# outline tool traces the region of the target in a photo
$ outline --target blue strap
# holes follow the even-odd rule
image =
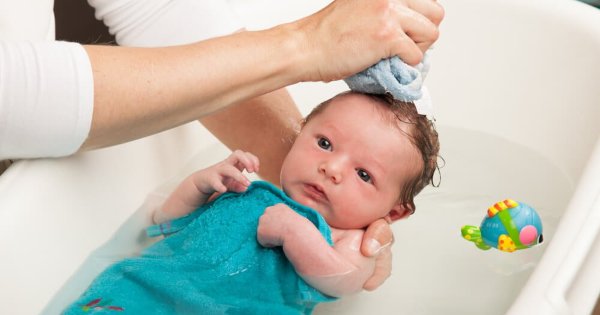
[[[173,220],[167,221],[163,223],[150,226],[146,228],[146,233],[148,237],[167,236],[180,231],[184,228],[198,216],[193,214],[197,213],[195,212],[187,215]]]

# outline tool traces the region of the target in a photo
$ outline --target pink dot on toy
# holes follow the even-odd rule
[[[520,241],[525,245],[527,245],[533,243],[537,238],[538,232],[537,234],[537,229],[532,225],[527,225],[521,229],[519,236]]]

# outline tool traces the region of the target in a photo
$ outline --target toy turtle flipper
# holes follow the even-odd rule
[[[482,238],[480,228],[475,226],[470,225],[466,225],[461,228],[461,233],[463,238],[474,243],[476,247],[482,250],[489,250],[491,247],[484,243],[483,239]]]

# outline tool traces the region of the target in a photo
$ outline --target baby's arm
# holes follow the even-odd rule
[[[258,171],[259,165],[259,161],[257,157],[250,153],[238,150],[236,150],[226,159],[210,167],[197,171],[189,176],[183,181],[179,185],[170,195],[161,207],[154,212],[153,217],[154,223],[160,223],[189,214],[200,206],[207,202],[214,193],[223,193],[227,191],[241,192],[245,191],[251,182],[241,173],[245,169],[250,173]]]
[[[279,204],[268,208],[260,219],[257,233],[257,237],[260,244],[266,247],[282,246],[286,256],[294,266],[296,271],[309,284],[327,295],[339,297],[361,291],[365,282],[369,279],[375,269],[375,258],[364,257],[360,252],[360,247],[363,231],[359,230],[340,231],[341,235],[336,233],[333,247],[329,245],[313,224],[307,219],[298,214],[285,205]]]

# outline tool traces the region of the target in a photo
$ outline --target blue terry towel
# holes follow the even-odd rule
[[[256,232],[259,218],[267,207],[279,203],[284,203],[311,221],[332,246],[331,231],[321,215],[315,211],[292,200],[279,189],[267,182],[258,181],[252,183],[245,193],[226,193],[187,216],[148,228],[149,236],[170,235],[148,248],[138,257],[126,259],[111,266],[98,277],[81,297],[66,310],[66,314],[310,314],[317,303],[335,300],[311,287],[297,274],[280,247],[274,248],[264,248],[256,241]]]
[[[426,53],[421,63],[414,67],[410,66],[405,63],[397,56],[382,60],[368,68],[344,80],[352,91],[375,94],[383,94],[390,93],[394,98],[402,101],[411,102],[417,101],[423,97],[422,89],[423,85],[423,81],[429,69],[429,62],[428,53]]]

